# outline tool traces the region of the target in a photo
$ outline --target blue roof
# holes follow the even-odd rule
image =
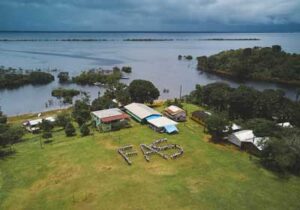
[[[178,131],[178,130],[176,126],[174,125],[168,125],[163,128],[165,128],[167,133],[179,132]]]
[[[159,118],[162,116],[160,115],[152,115],[148,117],[146,117],[147,122],[148,121],[154,119]]]

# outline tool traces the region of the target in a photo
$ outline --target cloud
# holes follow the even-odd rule
[[[272,28],[281,27],[286,28],[293,27],[300,28],[300,0],[294,0],[217,0],[119,0],[13,0],[1,0],[0,5],[0,30],[219,30],[232,29],[236,30],[249,26],[261,28],[266,27]]]

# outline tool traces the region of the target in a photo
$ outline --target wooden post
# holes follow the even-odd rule
[[[181,103],[182,91],[182,85],[180,85],[180,96],[179,97]]]

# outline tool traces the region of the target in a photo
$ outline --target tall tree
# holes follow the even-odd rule
[[[210,117],[209,116],[205,122],[208,132],[212,135],[212,139],[215,141],[219,141],[222,140],[224,133],[225,128],[226,130],[226,126],[231,126],[228,124],[230,124],[226,113],[214,113]]]
[[[202,102],[215,108],[219,111],[223,111],[228,109],[228,103],[230,94],[232,89],[230,88],[228,84],[219,82],[217,82],[215,83],[209,84],[203,87],[202,90]]]
[[[251,118],[256,115],[255,114],[255,106],[254,106],[259,96],[259,92],[256,90],[252,88],[244,86],[240,86],[240,87],[234,90],[231,94],[229,98],[229,114],[231,118],[235,119],[240,118],[247,119]]]
[[[90,112],[90,107],[85,101],[81,100],[76,100],[75,105],[74,103],[72,115],[75,120],[79,125],[80,126],[84,123],[91,119]]]
[[[158,89],[154,86],[152,82],[145,80],[134,80],[130,83],[129,88],[129,93],[132,100],[132,101],[142,103],[151,103],[156,99],[158,98],[160,94]]]

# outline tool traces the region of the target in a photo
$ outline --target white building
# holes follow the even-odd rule
[[[162,114],[144,104],[138,103],[132,103],[130,104],[125,106],[126,112],[130,115],[135,119],[140,122],[143,123],[147,122],[147,118],[149,117],[156,116],[162,116]]]
[[[147,119],[149,126],[153,129],[158,132],[165,132],[170,134],[173,133],[177,133],[178,131],[177,127],[176,126],[178,123],[168,118],[164,117],[153,117],[149,119]]]
[[[230,135],[229,134],[228,141],[236,145],[241,148],[243,147],[243,144],[253,144],[257,149],[261,151],[263,148],[263,146],[264,142],[269,138],[265,137],[256,137],[253,132],[252,130],[240,130],[242,131],[235,132]]]
[[[28,120],[23,123],[23,127],[24,125],[27,131],[28,129],[28,131],[33,133],[39,131],[40,129],[39,125],[41,124],[43,120],[42,118],[37,118],[39,119],[32,120]],[[52,123],[53,123],[57,120],[53,117],[48,117],[44,118],[44,120],[48,121]]]

